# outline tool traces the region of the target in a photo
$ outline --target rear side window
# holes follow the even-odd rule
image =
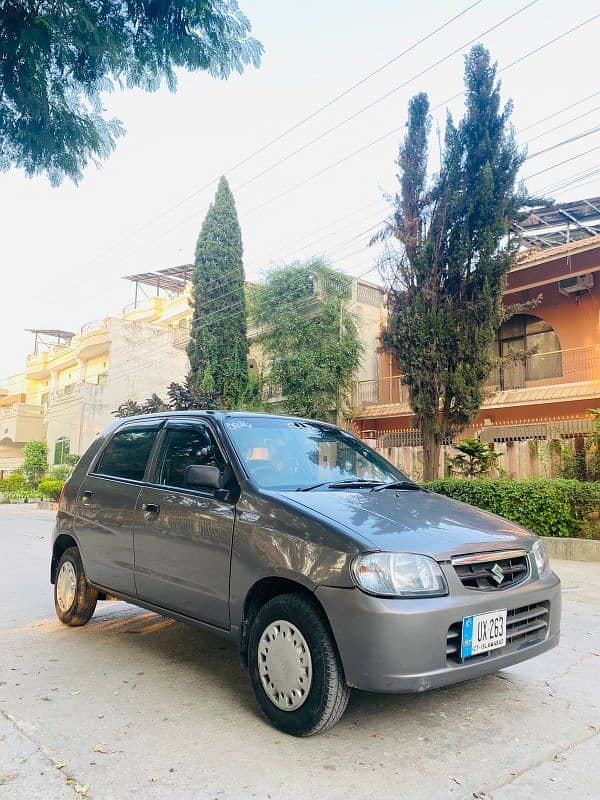
[[[148,428],[137,427],[121,430],[115,434],[105,449],[95,470],[97,474],[139,481],[143,480],[147,462],[158,431],[158,427]]]

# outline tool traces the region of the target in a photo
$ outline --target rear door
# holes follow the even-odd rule
[[[189,465],[213,465],[224,471],[230,469],[210,425],[201,421],[185,421],[169,420],[158,442],[152,477],[142,489],[137,500],[135,520],[135,572],[138,595],[140,599],[223,628],[229,628],[229,575],[235,511],[234,503],[216,499],[212,490],[191,490],[184,485],[184,470]]]
[[[82,482],[78,494],[75,526],[87,575],[92,582],[112,590],[136,596],[134,577],[133,525],[136,501],[141,489],[148,460],[157,435],[164,421],[158,419],[126,424],[118,429],[92,464],[91,469]]]

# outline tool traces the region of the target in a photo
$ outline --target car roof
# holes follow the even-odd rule
[[[251,417],[275,419],[283,419],[335,426],[334,424],[323,421],[286,414],[272,414],[263,412],[238,410],[234,411],[215,409],[208,409],[202,410],[197,410],[165,411],[126,417],[116,419],[117,424],[132,421],[167,418],[172,417],[205,417],[223,420],[227,418],[244,417]]]

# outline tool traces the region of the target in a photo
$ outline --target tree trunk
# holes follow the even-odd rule
[[[435,421],[424,421],[421,426],[423,449],[423,480],[428,481],[438,478],[440,450],[440,440],[436,428]]]

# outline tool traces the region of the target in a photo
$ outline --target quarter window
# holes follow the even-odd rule
[[[157,427],[150,428],[136,427],[118,431],[113,437],[102,455],[95,472],[103,475],[139,481],[143,480],[147,462],[158,431]]]
[[[211,430],[207,426],[200,424],[185,426],[178,426],[166,429],[158,462],[156,476],[156,483],[176,487],[184,487],[185,483],[184,478],[186,468],[191,465],[205,465],[214,466],[221,469],[225,466],[225,462]]]

